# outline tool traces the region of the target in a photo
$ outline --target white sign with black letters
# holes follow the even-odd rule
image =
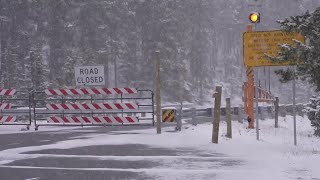
[[[105,85],[104,68],[104,66],[78,66],[80,67],[75,67],[75,73],[76,85],[79,86],[92,86],[101,85]]]

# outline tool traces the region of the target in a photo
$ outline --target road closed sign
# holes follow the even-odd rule
[[[243,46],[244,64],[251,67],[268,66],[285,66],[290,64],[290,61],[284,62],[274,62],[267,58],[265,54],[275,57],[279,56],[280,49],[279,45],[286,44],[294,45],[294,39],[304,43],[304,37],[297,33],[291,33],[285,32],[278,30],[275,31],[265,31],[245,32],[243,36]]]
[[[79,67],[75,67],[75,73],[76,85],[79,86],[90,86],[105,85],[104,68],[104,66],[77,66]]]

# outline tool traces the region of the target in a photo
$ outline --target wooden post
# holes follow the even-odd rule
[[[191,114],[192,120],[192,125],[196,126],[197,125],[196,112],[196,108],[193,107],[191,110],[192,116]]]
[[[231,122],[232,124],[231,117],[231,102],[230,98],[226,98],[226,114],[227,130],[227,135],[225,135],[229,138],[232,138],[232,126]]]
[[[222,88],[221,86],[217,86],[216,88],[216,92],[214,94],[215,101],[214,112],[213,126],[212,137],[212,143],[214,143],[218,144],[219,130],[220,117],[221,109],[221,100]]]
[[[278,123],[279,109],[279,98],[277,97],[275,97],[276,101],[275,99],[275,128],[278,128]]]
[[[183,104],[184,88],[184,81],[185,73],[181,73],[180,76],[180,98],[179,96],[180,100],[180,106],[179,115],[176,120],[177,120],[177,124],[176,129],[177,131],[181,131],[182,126],[183,110]],[[183,64],[183,68],[186,69],[184,65]]]
[[[161,101],[160,90],[161,86],[160,81],[160,51],[156,51],[155,53],[156,57],[155,75],[155,81],[154,79],[155,85],[155,89],[156,93],[155,94],[156,106],[156,110],[157,128],[157,134],[161,134]]]

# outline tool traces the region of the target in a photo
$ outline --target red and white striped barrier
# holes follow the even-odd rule
[[[9,103],[0,103],[0,110],[9,109],[11,109],[11,104]]]
[[[17,91],[15,90],[17,89],[0,89],[0,95],[3,96],[8,96],[15,95]]]
[[[114,116],[106,117],[79,117],[75,116],[71,117],[59,117],[53,116],[55,117],[48,117],[47,120],[48,123],[71,123],[93,124],[115,124],[130,123],[134,123],[138,122],[138,118],[136,117],[112,117]]]
[[[0,123],[11,123],[16,121],[16,117],[14,116],[0,116]]]
[[[72,103],[68,104],[46,104],[47,109],[50,110],[115,110],[134,109],[138,109],[138,104],[134,103],[86,103],[82,104],[78,103]]]
[[[137,93],[137,89],[135,88],[94,88],[88,89],[83,88],[79,89],[46,89],[45,91],[46,95],[52,96],[55,95],[65,96],[86,95],[104,95],[123,94],[133,94]]]

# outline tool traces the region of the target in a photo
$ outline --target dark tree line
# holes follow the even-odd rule
[[[31,90],[32,89],[43,89],[47,87],[70,87],[75,86],[74,73],[74,66],[89,65],[105,65],[106,85],[110,87],[117,86],[122,87],[126,86],[147,89],[153,89],[153,73],[154,51],[161,50],[162,82],[162,90],[166,100],[177,101],[182,99],[188,101],[205,101],[216,83],[225,83],[226,94],[240,97],[244,73],[242,59],[242,33],[245,29],[249,9],[246,1],[204,0],[0,0],[0,82],[2,87],[7,87]],[[279,15],[273,12],[283,11],[276,0],[271,0],[266,6],[273,6],[265,12],[271,14],[264,18],[276,19]],[[297,1],[285,0],[286,4],[290,3],[290,7],[294,12],[304,1]]]

